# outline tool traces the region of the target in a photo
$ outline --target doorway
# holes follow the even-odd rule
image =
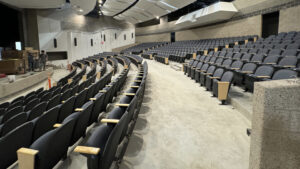
[[[276,35],[278,34],[279,22],[279,11],[277,11],[275,12],[262,15],[262,37],[265,38],[266,38],[271,35]]]
[[[176,41],[175,36],[175,32],[171,32],[171,42],[175,42]]]

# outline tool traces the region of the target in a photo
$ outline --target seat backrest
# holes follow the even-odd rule
[[[58,113],[59,113],[60,106],[57,106],[49,110],[44,114],[38,118],[37,118],[33,120],[34,124],[33,139],[32,137],[33,141],[34,141],[47,132],[53,129],[53,125],[57,122]]]
[[[300,48],[300,44],[295,43],[293,44],[289,44],[286,49],[299,49]]]
[[[12,104],[11,104],[7,107],[7,111],[8,111],[14,108],[19,106],[23,106],[24,103],[23,100],[18,100],[20,101],[15,102]]]
[[[5,135],[16,128],[17,127],[23,124],[27,121],[27,114],[23,112],[23,113],[18,114],[14,116],[7,121],[2,125],[1,124],[0,133],[0,137],[4,136]]]
[[[36,105],[36,106],[32,108],[32,110],[28,112],[28,121],[32,120],[42,115],[46,110],[47,102],[42,102]]]
[[[52,96],[52,92],[48,92],[46,93],[42,96],[41,97],[41,102],[45,101],[49,101],[50,100]]]
[[[64,93],[62,93],[60,101],[64,101],[68,99],[70,96],[71,98],[71,89],[67,89]]]
[[[86,97],[87,99],[91,98],[96,94],[94,94],[96,86],[96,84],[94,84],[90,86],[87,91]]]
[[[213,75],[213,77],[221,77],[223,75],[224,71],[224,69],[223,68],[220,68],[216,69],[216,70]]]
[[[194,61],[196,62],[193,62],[192,67],[196,67],[199,62],[198,61]]]
[[[274,68],[272,66],[268,66],[264,65],[265,66],[260,66],[256,69],[255,74],[257,76],[269,76],[271,77],[274,71]]]
[[[201,71],[206,71],[208,69],[209,65],[210,64],[205,64],[201,67]]]
[[[227,52],[225,56],[225,58],[232,58],[233,56],[233,52]]]
[[[93,107],[93,103],[94,102],[90,101],[86,103],[82,106],[83,111],[79,112],[76,112],[72,114],[65,119],[63,123],[66,121],[70,120],[71,118],[75,120],[74,128],[72,134],[70,142],[70,146],[72,145],[78,141],[80,137],[84,136],[86,129],[88,126],[89,121],[91,113]],[[77,115],[74,115],[75,114]]]
[[[265,56],[262,54],[258,54],[254,55],[251,59],[251,62],[261,63],[263,60]]]
[[[217,66],[211,65],[213,66],[209,66],[208,70],[207,68],[207,73],[213,73],[215,71],[216,67]]]
[[[61,98],[60,100],[61,94],[56,94],[58,95],[53,96],[49,101],[47,105],[46,111],[47,110],[49,110],[54,107],[60,104],[60,102]]]
[[[290,57],[285,57],[280,60],[278,64],[278,65],[283,66],[287,66],[296,67],[296,65],[298,61],[297,57],[295,56],[288,56]]]
[[[10,103],[9,102],[5,102],[1,104],[0,103],[0,108],[4,108],[5,109],[9,107]]]
[[[87,81],[82,82],[80,85],[79,83],[78,91],[81,91],[85,89]]]
[[[234,61],[231,65],[230,67],[232,68],[236,68],[240,69],[243,65],[243,62],[241,61]]]
[[[36,155],[36,159],[35,168],[46,169],[50,169],[54,167],[66,154],[68,150],[68,145],[69,145],[72,132],[74,125],[74,120],[69,120],[71,121],[66,122],[61,126],[48,132],[44,134],[39,138],[35,141],[33,143],[30,147],[32,149],[37,150],[40,152]]]
[[[27,103],[27,104],[24,108],[24,112],[26,112],[30,110],[35,106],[38,104],[39,104],[40,100],[39,98],[34,98],[34,99]]]
[[[76,96],[75,103],[76,108],[78,108],[83,107],[81,106],[85,103],[86,99],[87,90],[86,89],[82,91]]]
[[[243,71],[251,71],[253,74],[255,70],[256,69],[257,65],[253,63],[247,63],[243,65],[242,70]]]
[[[232,71],[229,71],[225,72],[222,76],[221,81],[223,81],[230,82],[231,84],[234,74]]]
[[[71,90],[71,96],[75,96],[75,95],[78,91],[79,85],[77,83]]]
[[[226,59],[222,64],[222,66],[230,66],[232,64],[232,60],[230,59]]]
[[[24,147],[28,147],[31,143],[31,137],[33,130],[33,124],[32,122],[28,122],[18,127],[12,131],[8,133],[3,137],[0,140],[0,159],[1,157],[0,164],[0,168],[6,168],[13,164],[17,159],[17,155],[16,151],[20,148]]]
[[[215,64],[220,65],[221,65],[224,60],[223,58],[218,58],[215,63]]]
[[[109,168],[114,160],[115,159],[115,155],[117,150],[119,141],[124,127],[125,127],[125,124],[128,114],[129,113],[125,112],[122,117],[117,124],[107,124],[109,128],[110,127],[113,128],[108,138],[104,148],[103,150],[103,154],[101,154],[101,159],[103,160],[99,160],[99,164],[100,168]]]
[[[286,69],[283,69],[276,71],[272,77],[272,80],[276,80],[285,79],[297,78],[297,72],[292,70]]]
[[[297,49],[288,49],[284,51],[281,55],[281,56],[285,56],[283,57],[288,56],[296,56],[297,54]]]
[[[202,67],[203,63],[204,62],[198,62],[197,66],[195,67],[198,69],[200,69]]]
[[[272,49],[268,54],[268,56],[280,56],[281,54],[281,49]]]
[[[279,57],[277,56],[269,56],[265,58],[263,62],[265,64],[277,64],[277,63],[279,59]]]
[[[250,61],[252,56],[252,54],[244,54],[242,58],[240,59],[243,61]]]
[[[29,93],[24,96],[24,98],[25,100],[34,95],[35,95],[35,91],[33,91]]]
[[[10,104],[12,104],[19,101],[24,100],[25,97],[23,96],[19,96],[21,97],[16,98],[12,101],[11,102]]]
[[[239,60],[241,59],[242,55],[242,53],[235,53],[232,58],[232,59]]]
[[[23,112],[23,108],[22,106],[18,106],[18,107],[13,108],[4,114],[1,123],[0,121],[0,125],[2,123],[4,123],[11,118],[16,115]]]
[[[57,122],[60,123],[67,117],[74,112],[75,96],[73,96],[71,97],[64,102],[61,106],[59,112]]]

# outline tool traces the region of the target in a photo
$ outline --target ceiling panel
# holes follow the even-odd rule
[[[126,11],[122,13],[123,17],[117,17],[119,20],[123,18],[128,21],[132,23],[142,22],[150,20],[156,18],[154,17],[159,17],[167,14],[171,12],[186,6],[196,1],[197,0],[139,0],[137,4]]]
[[[115,15],[121,12],[127,8],[133,3],[136,1],[134,0],[107,0],[104,4],[102,8],[102,12],[106,15],[111,16]]]
[[[2,2],[18,8],[35,8],[39,9],[48,8],[58,8],[63,6],[67,2],[64,0],[0,0]]]

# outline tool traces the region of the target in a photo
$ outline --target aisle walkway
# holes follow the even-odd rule
[[[128,148],[120,169],[248,169],[248,160],[249,156],[250,140],[245,131],[250,127],[250,122],[246,119],[229,105],[225,106],[219,105],[219,101],[215,98],[211,97],[211,93],[206,91],[196,83],[186,76],[180,71],[173,70],[170,66],[164,65],[154,61],[147,60],[149,67],[149,71],[144,101],[141,111],[134,133],[131,137]]]

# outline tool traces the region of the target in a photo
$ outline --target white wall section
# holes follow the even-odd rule
[[[70,63],[76,60],[103,52],[108,51],[108,52],[115,48],[135,43],[135,30],[133,25],[121,21],[117,21],[110,17],[93,18],[79,15],[77,15],[72,9],[60,10],[62,11],[54,10],[40,10],[37,12],[37,16],[40,50],[45,50],[48,52],[67,52],[68,60],[60,61],[55,61],[52,63],[62,64],[66,65],[68,61]],[[54,47],[54,39],[57,39],[57,48]],[[77,38],[77,46],[74,45],[74,39]],[[91,45],[91,39],[93,39],[93,45]],[[124,35],[126,35],[126,40],[124,40]],[[103,40],[105,35],[105,41]]]

